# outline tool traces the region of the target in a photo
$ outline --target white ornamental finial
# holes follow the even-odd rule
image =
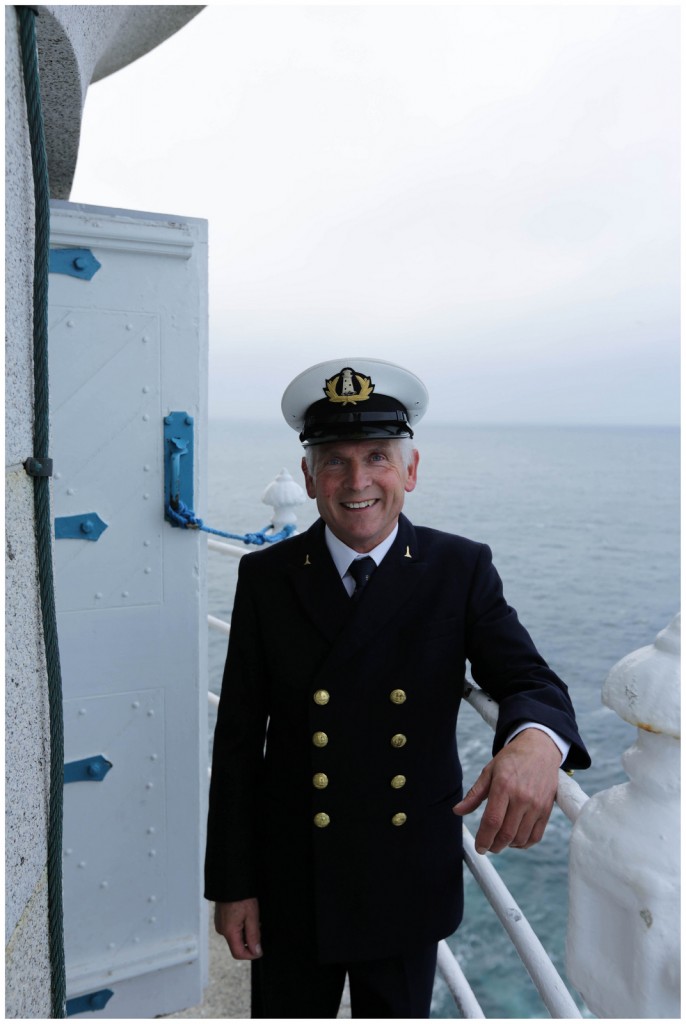
[[[286,525],[297,525],[297,519],[294,509],[298,505],[306,501],[307,497],[303,489],[293,479],[285,467],[265,490],[262,496],[263,503],[273,506],[274,512],[272,523],[275,532],[279,532]]]
[[[586,802],[573,828],[570,845],[567,963],[569,977],[595,1015],[612,1018],[678,1018],[680,1014],[680,930],[679,907],[680,871],[680,729],[679,694],[680,618],[678,614],[653,644],[631,653],[611,669],[603,690],[603,701],[638,730],[636,742],[621,758],[630,781],[594,795]]]
[[[639,649],[626,656],[610,670],[602,691],[603,702],[629,723],[641,729],[680,738],[680,688],[679,679],[680,657],[680,617],[678,613],[668,627],[659,633],[654,644]]]

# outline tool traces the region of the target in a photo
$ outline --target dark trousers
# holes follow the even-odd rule
[[[252,1018],[336,1018],[339,1008],[346,975],[350,976],[351,1016],[355,1018],[429,1018],[438,946],[434,944],[411,954],[371,961],[321,965],[293,952],[269,955],[252,962]]]

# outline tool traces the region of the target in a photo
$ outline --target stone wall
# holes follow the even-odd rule
[[[33,388],[32,351],[33,188],[18,35],[18,22],[14,6],[5,7],[6,83],[6,694],[6,868],[6,1017],[50,1017],[50,979],[47,925],[47,882],[46,878],[49,745],[46,676],[38,592],[33,507],[33,482],[23,469],[23,461],[32,454]]]

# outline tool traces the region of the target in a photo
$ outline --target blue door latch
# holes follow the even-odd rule
[[[67,1000],[65,1013],[67,1017],[91,1011],[103,1010],[114,993],[109,989],[103,989],[98,991]]]
[[[83,759],[66,763],[64,767],[64,784],[81,781],[87,781],[98,782],[102,781],[113,766],[103,755],[96,755]]]
[[[101,263],[97,260],[89,249],[83,248],[52,248],[49,253],[49,272],[62,274],[86,280],[90,280],[101,267]]]
[[[97,513],[92,512],[71,516],[59,517],[55,519],[55,539],[74,539],[87,540],[96,542],[109,525],[103,521]]]
[[[192,416],[186,412],[176,411],[164,416],[164,460],[165,482],[165,509],[176,511],[182,506],[188,510],[193,510],[193,469],[194,441],[194,421]]]

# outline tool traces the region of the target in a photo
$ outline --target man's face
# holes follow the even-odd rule
[[[418,452],[414,449],[408,466],[402,455],[402,444],[396,440],[371,440],[351,442],[331,442],[316,446],[315,453],[314,473],[310,475],[305,458],[302,462],[308,496],[316,500],[320,515],[332,531],[343,543],[362,553],[372,550],[393,531],[404,503],[404,494],[415,489],[417,478]]]

